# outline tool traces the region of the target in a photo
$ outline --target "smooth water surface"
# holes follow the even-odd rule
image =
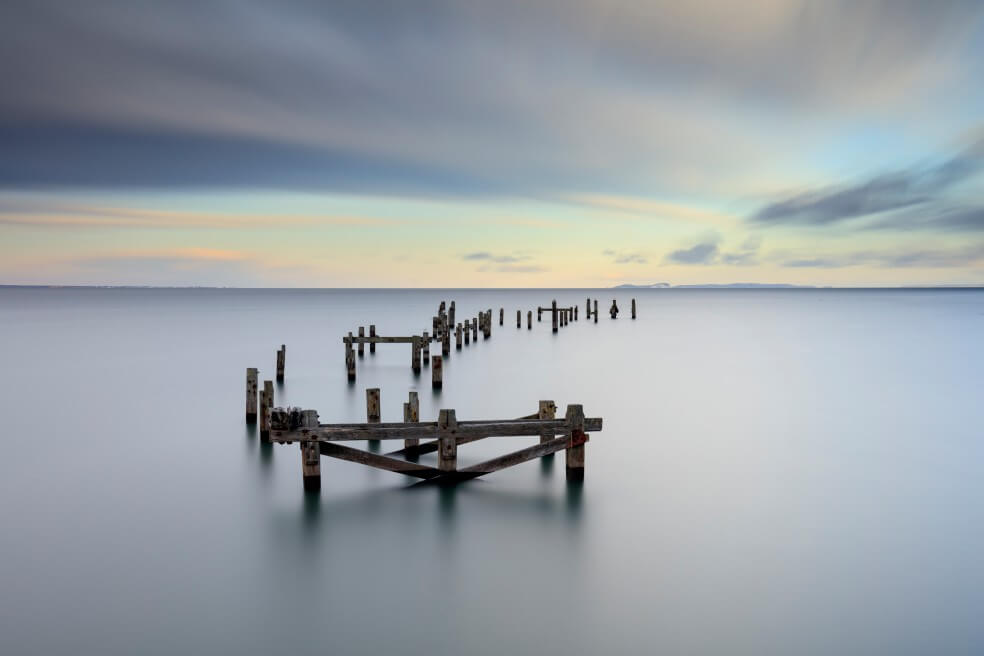
[[[534,291],[0,289],[0,654],[524,654],[881,654],[980,653],[984,650],[984,292],[973,290],[574,290]],[[365,387],[381,387],[383,421],[399,421],[408,390],[419,390],[422,420],[433,420],[439,408],[455,408],[459,419],[513,418],[535,412],[539,398],[583,405],[587,415],[604,417],[604,430],[590,438],[584,487],[567,487],[562,453],[452,488],[412,485],[413,479],[323,457],[321,495],[303,495],[298,445],[263,447],[243,418],[245,367],[273,379],[276,348],[287,344],[287,381],[276,389],[277,403],[316,408],[323,422],[365,421]],[[382,335],[427,331],[441,299],[456,300],[458,319],[494,308],[493,338],[453,353],[445,365],[444,390],[432,393],[428,369],[413,377],[408,345],[383,345],[359,361],[357,383],[346,383],[342,334],[374,322]],[[553,300],[580,305],[580,319],[552,336],[548,317],[526,330],[525,310]],[[460,447],[460,467],[531,443],[537,438],[501,438]],[[583,315],[586,297],[599,298],[603,316],[596,325]],[[623,311],[617,322],[603,314],[615,295]],[[631,296],[639,302],[639,319],[628,318]]]

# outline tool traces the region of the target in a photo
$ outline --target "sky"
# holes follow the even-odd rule
[[[655,2],[636,0],[260,1],[3,0],[0,11],[0,284],[328,287],[604,287],[620,284],[782,283],[848,286],[984,284],[984,2],[706,0]]]

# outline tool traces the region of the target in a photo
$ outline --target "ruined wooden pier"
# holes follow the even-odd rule
[[[410,393],[409,401],[404,404],[404,421],[397,423],[379,423],[379,389],[367,390],[367,422],[350,424],[319,424],[317,411],[294,408],[269,408],[270,441],[282,444],[298,442],[301,453],[302,476],[305,490],[317,491],[321,484],[320,456],[327,456],[440,483],[453,483],[487,474],[565,449],[567,479],[573,481],[584,480],[585,446],[590,432],[602,430],[602,418],[585,418],[581,404],[568,405],[564,419],[554,419],[555,405],[552,401],[541,401],[537,414],[510,420],[458,420],[454,409],[441,409],[437,421],[419,422],[415,391]],[[492,437],[539,436],[539,443],[477,464],[459,468],[457,464],[458,446]],[[404,448],[385,454],[379,454],[347,446],[344,441],[404,440]],[[437,451],[438,457],[436,468],[415,461],[420,455]]]

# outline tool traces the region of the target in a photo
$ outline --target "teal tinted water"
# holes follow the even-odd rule
[[[977,291],[895,290],[373,291],[4,289],[0,291],[0,436],[0,652],[5,654],[346,653],[544,653],[831,654],[980,653],[984,648],[984,442],[984,293]],[[567,488],[562,463],[533,462],[451,489],[414,486],[405,477],[323,458],[321,495],[303,496],[297,445],[264,449],[243,421],[244,369],[253,366],[272,379],[276,347],[287,343],[287,378],[277,402],[318,409],[323,422],[364,420],[364,388],[381,387],[383,420],[398,420],[409,389],[419,390],[422,419],[451,406],[461,419],[514,417],[535,412],[538,399],[582,403],[588,416],[604,416],[605,428],[588,443],[585,486]],[[341,334],[374,322],[382,335],[426,330],[441,298],[457,300],[458,318],[505,306],[506,326],[495,325],[492,339],[451,354],[440,394],[409,372],[409,347],[384,345],[361,361],[356,385],[346,382]],[[616,295],[624,313],[618,320],[577,321],[554,337],[547,321],[525,330],[525,310],[540,303],[582,304],[591,295],[605,308]],[[535,439],[503,438],[460,448],[461,466]],[[639,299],[639,320],[627,318],[631,295]],[[515,330],[515,309],[524,309],[524,329]]]

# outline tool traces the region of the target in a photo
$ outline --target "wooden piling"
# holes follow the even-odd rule
[[[528,330],[532,330],[532,311],[530,310],[527,315],[527,322]]]
[[[424,365],[428,365],[430,361],[430,343],[431,341],[428,332],[424,332],[422,336],[422,356]]]
[[[579,306],[574,306],[573,312],[574,314],[574,321],[578,321],[578,312]]]
[[[432,359],[431,365],[432,375],[432,389],[442,389],[443,361],[442,356],[436,355]]]
[[[590,319],[591,317],[591,299],[587,297],[586,302],[586,320]]]
[[[355,352],[353,346],[353,337],[352,332],[348,332],[348,338],[345,344],[345,359],[348,381],[355,381],[356,377],[356,371]]]
[[[376,344],[374,340],[376,336],[376,328],[374,324],[370,324],[369,331],[370,342],[369,346],[370,354],[375,354]]]
[[[471,333],[470,322],[466,321],[464,327],[464,342],[466,345],[470,344],[470,339]]]
[[[554,299],[551,306],[552,320],[552,332],[558,332],[558,314],[557,303]]]
[[[542,308],[538,307],[537,310],[537,320],[538,322],[542,321]]]
[[[276,379],[279,383],[284,381],[285,362],[286,349],[285,345],[282,345],[280,350],[277,351],[276,366]]]
[[[413,373],[419,373],[421,368],[421,338],[416,335],[412,336],[411,349],[411,365]]]
[[[555,419],[556,405],[553,400],[540,400],[539,403],[537,418],[541,420],[550,420]],[[555,435],[549,431],[545,431],[540,433],[540,443],[543,444],[555,439]]]
[[[367,388],[366,391],[367,415],[367,423],[380,423],[381,419],[380,400],[380,388]]]
[[[442,471],[452,471],[456,470],[457,444],[457,423],[454,409],[443,409],[439,410],[438,426],[439,434],[438,469]]]
[[[633,298],[631,301],[631,317],[632,319],[636,319],[636,300]]]
[[[585,444],[587,437],[584,431],[585,421],[582,404],[572,404],[567,406],[566,419],[569,427],[568,444],[566,451],[566,472],[567,480],[574,482],[582,481],[584,477],[585,455]]]
[[[448,325],[455,325],[455,301],[451,301],[448,310]]]
[[[246,368],[246,396],[245,415],[246,423],[251,424],[256,423],[257,415],[257,406],[258,368]]]
[[[408,403],[404,403],[404,423],[417,423],[419,420],[419,404],[418,393],[410,390]],[[419,438],[408,438],[404,440],[404,448],[419,446]]]
[[[472,338],[477,344],[478,336],[478,319],[473,317],[472,322]]]
[[[598,302],[596,298],[593,302],[593,311],[594,323],[598,323]]]
[[[260,438],[262,442],[269,442],[270,420],[270,414],[271,410],[274,405],[274,386],[272,380],[265,380],[263,384],[263,388],[260,392]]]
[[[301,452],[303,484],[305,492],[315,492],[320,491],[321,485],[320,460],[320,448],[318,443],[313,441],[299,442]],[[303,410],[302,415],[302,428],[317,428],[319,424],[317,410]]]
[[[450,331],[444,329],[441,334],[442,350],[442,356],[446,357],[450,355]]]
[[[521,310],[517,310],[516,318],[517,324],[517,329],[521,329]]]
[[[460,350],[462,347],[462,323],[457,323],[455,330],[456,350]]]
[[[360,358],[364,357],[364,344],[365,330],[363,326],[358,327],[358,337],[359,337],[357,349],[358,355]]]

